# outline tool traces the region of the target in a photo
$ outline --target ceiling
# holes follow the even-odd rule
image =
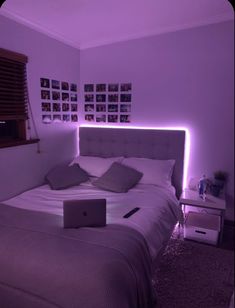
[[[0,14],[13,19],[61,41],[77,48],[83,49],[126,40],[189,28],[234,19],[233,9],[228,0],[42,0],[38,1],[32,0],[6,0],[0,10]]]

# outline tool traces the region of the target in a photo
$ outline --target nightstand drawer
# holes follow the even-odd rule
[[[216,209],[204,208],[195,206],[185,205],[184,210],[184,212],[187,216],[188,212],[204,213],[216,215],[221,215],[221,211]]]
[[[210,244],[215,245],[217,244],[220,230],[220,216],[208,214],[201,213],[189,212],[187,215],[184,228],[184,238],[193,240]]]

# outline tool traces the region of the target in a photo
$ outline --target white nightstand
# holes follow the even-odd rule
[[[206,197],[205,201],[200,197],[197,191],[189,190],[190,189],[185,189],[182,194],[180,198],[179,202],[182,207],[184,214],[187,215],[187,212],[194,211],[200,213],[206,213],[220,216],[220,224],[219,243],[221,243],[223,235],[224,217],[225,217],[226,203],[224,198],[222,196],[221,198],[215,197],[209,194],[206,195]]]

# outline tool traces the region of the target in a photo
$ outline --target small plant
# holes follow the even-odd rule
[[[222,171],[215,171],[214,174],[214,179],[221,181],[226,182],[228,176],[226,172]]]

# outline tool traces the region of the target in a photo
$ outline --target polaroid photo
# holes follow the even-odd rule
[[[50,91],[46,90],[41,90],[41,99],[44,99],[49,100],[50,98]]]
[[[55,100],[60,100],[60,92],[58,91],[52,91],[52,99]]]
[[[118,104],[109,104],[108,107],[108,112],[118,112]]]
[[[42,102],[41,107],[42,111],[45,112],[50,112],[51,110],[51,104],[46,102]]]
[[[74,102],[77,102],[77,94],[72,93],[70,96],[70,100]]]
[[[96,115],[96,122],[106,122],[106,115],[104,114],[100,115]]]
[[[130,83],[122,83],[121,86],[121,91],[122,91],[125,92],[123,91],[127,92],[132,90],[132,84]]]
[[[121,104],[120,107],[120,112],[125,113],[126,112],[130,113],[131,111],[131,105],[129,104]]]
[[[61,111],[61,107],[60,103],[53,103],[53,112],[60,112]]]
[[[78,115],[76,114],[72,114],[71,117],[71,121],[74,122],[78,122]]]
[[[85,104],[84,107],[84,111],[87,112],[94,112],[94,104]]]
[[[108,97],[108,102],[118,102],[119,101],[118,98],[118,94],[109,94]]]
[[[77,85],[73,83],[71,83],[70,86],[70,91],[77,92]]]
[[[106,105],[104,104],[96,104],[96,112],[106,112]]]
[[[123,102],[131,102],[131,94],[121,94],[120,97],[120,101]]]
[[[61,123],[61,115],[53,115],[53,122],[56,123]]]
[[[69,110],[69,103],[62,103],[62,111],[64,112],[68,112]]]
[[[68,91],[69,89],[69,83],[67,82],[61,82],[61,86],[62,90]]]
[[[41,87],[45,88],[49,88],[50,86],[50,80],[46,78],[40,78],[40,83]]]
[[[106,84],[96,84],[96,92],[105,92],[106,90]]]
[[[115,123],[119,122],[118,121],[118,115],[108,115],[108,122]]]
[[[63,122],[69,122],[70,120],[70,115],[68,114],[64,114],[63,117]]]
[[[73,112],[77,112],[78,110],[78,105],[73,103],[71,105],[71,111]]]
[[[42,115],[42,122],[45,124],[50,124],[52,121],[51,115],[44,115],[46,114]]]
[[[84,92],[94,92],[94,84],[85,84],[84,87]]]
[[[125,115],[121,114],[120,117],[120,122],[123,123],[130,123],[131,122],[130,115]]]
[[[94,122],[94,114],[86,114],[85,116],[85,120],[90,122]]]
[[[106,102],[106,95],[104,94],[97,94],[96,97],[96,102]]]
[[[94,100],[94,95],[92,94],[85,94],[84,98],[85,96],[85,102],[93,102]]]
[[[55,89],[60,89],[60,81],[56,80],[52,80],[51,83],[52,81],[52,88]]]
[[[119,88],[119,84],[108,84],[108,91],[111,92],[118,92]]]

